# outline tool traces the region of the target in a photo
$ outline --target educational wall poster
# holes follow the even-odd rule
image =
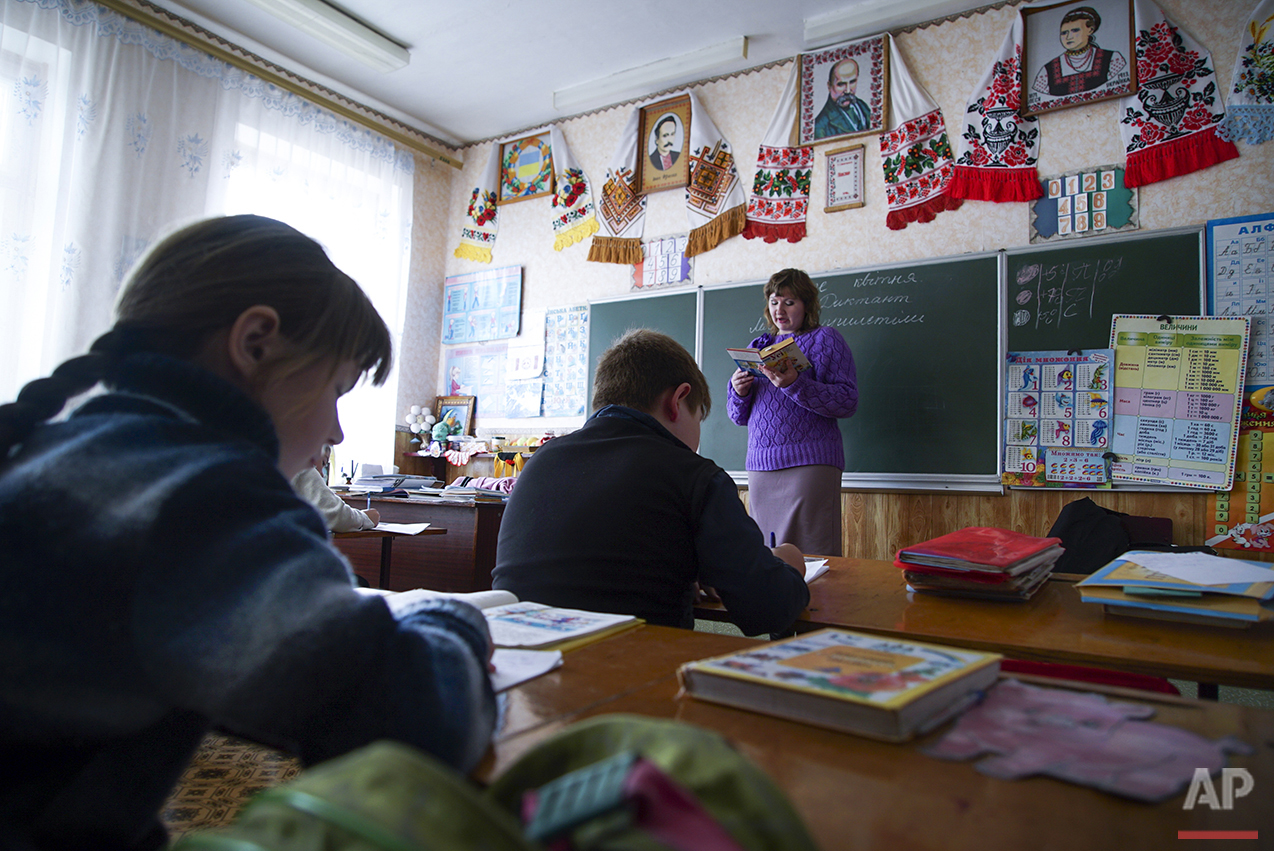
[[[1114,423],[1111,450],[1118,456],[1111,464],[1112,480],[1222,490],[1232,486],[1238,445],[1241,400],[1249,331],[1248,317],[1161,317],[1117,314],[1112,317],[1111,344],[1115,348]]]
[[[451,344],[511,338],[517,336],[520,326],[522,266],[510,266],[445,277],[444,284],[443,344]]]
[[[642,245],[643,260],[634,266],[631,290],[636,291],[643,291],[675,285],[690,284],[692,279],[692,259],[685,255],[685,250],[688,240],[688,234],[681,234],[652,240]]]
[[[539,417],[541,413],[541,406],[544,384],[543,378],[523,381],[509,381],[506,385],[505,416],[509,418],[520,418]]]
[[[1031,204],[1030,243],[1104,235],[1139,229],[1138,197],[1137,189],[1124,186],[1124,167],[1117,165],[1104,165],[1042,179],[1044,195]]]
[[[1205,541],[1207,545],[1220,549],[1240,549],[1254,551],[1274,551],[1274,422],[1265,421],[1263,425],[1252,425],[1245,417],[1241,425],[1234,483],[1232,489],[1211,494],[1208,500],[1208,515],[1212,536]]]
[[[1215,220],[1207,222],[1208,311],[1215,316],[1247,316],[1252,319],[1244,393],[1244,420],[1249,419],[1249,407],[1269,413],[1274,409],[1274,318],[1271,314],[1270,302],[1274,261],[1274,213]]]
[[[1036,487],[1098,486],[1108,483],[1107,465],[1103,455],[1109,448],[1112,412],[1112,385],[1113,349],[1112,350],[1009,352],[1006,358],[1005,425],[1002,481],[1004,485]]]
[[[589,309],[587,305],[548,309],[545,318],[543,416],[584,416],[588,389],[587,352]]]
[[[505,404],[505,370],[507,358],[507,343],[492,343],[479,346],[465,346],[445,350],[447,376],[446,395],[477,396],[481,416],[485,418],[503,417]]]

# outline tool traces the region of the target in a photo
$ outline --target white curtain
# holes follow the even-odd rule
[[[86,0],[2,0],[0,43],[0,400],[10,401],[25,382],[47,374],[62,361],[81,352],[111,324],[114,300],[128,269],[149,243],[176,224],[211,214],[255,213],[281,219],[322,242],[335,263],[363,286],[400,342],[409,261],[413,156],[385,138],[156,31]],[[385,388],[358,387],[340,406],[347,443],[336,451],[341,458],[392,465],[397,371]]]

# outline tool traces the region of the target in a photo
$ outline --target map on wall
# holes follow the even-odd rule
[[[513,338],[520,332],[522,266],[510,266],[496,269],[484,270],[444,278],[443,344],[451,344]]]

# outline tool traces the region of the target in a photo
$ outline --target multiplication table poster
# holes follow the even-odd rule
[[[1108,481],[1104,452],[1109,448],[1112,411],[1112,379],[1114,352],[1109,349],[1082,351],[1009,352],[1006,358],[1005,426],[1002,483],[1011,486],[1055,487],[1100,485]]]
[[[1239,418],[1249,332],[1248,317],[1220,317],[1116,315],[1112,319],[1111,342],[1115,350],[1114,431],[1111,448],[1117,456],[1111,467],[1112,480],[1226,490],[1232,485],[1238,440]]]

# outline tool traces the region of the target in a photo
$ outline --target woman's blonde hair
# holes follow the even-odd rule
[[[40,422],[56,415],[69,399],[108,377],[112,368],[126,355],[149,352],[191,360],[214,333],[228,327],[249,307],[266,304],[280,315],[280,334],[293,344],[295,353],[276,365],[283,376],[330,359],[334,371],[341,362],[352,361],[378,385],[386,380],[393,360],[389,330],[359,285],[335,266],[317,242],[282,222],[252,214],[205,219],[174,232],[154,246],[134,269],[118,300],[115,325],[91,345],[89,353],[62,363],[50,377],[27,383],[14,403],[0,407],[0,459]]]
[[[771,296],[787,290],[791,296],[803,302],[805,313],[802,325],[795,333],[800,333],[820,327],[820,295],[818,289],[806,272],[793,268],[787,268],[773,274],[764,287],[765,306],[762,311],[765,321],[771,333],[777,333],[779,329],[774,323],[768,308],[768,303]]]

